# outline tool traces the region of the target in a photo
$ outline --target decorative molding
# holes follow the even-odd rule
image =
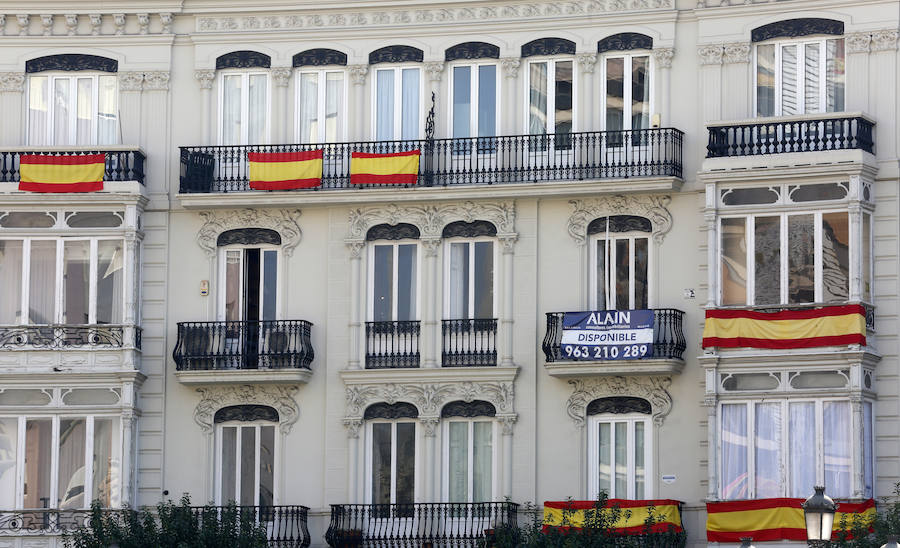
[[[496,408],[492,403],[481,400],[474,400],[470,402],[460,401],[453,401],[444,405],[441,410],[441,418],[458,417],[470,418],[475,417],[492,417],[496,416]]]
[[[302,236],[302,232],[297,222],[301,214],[301,210],[273,209],[249,209],[202,211],[198,214],[206,220],[197,235],[198,245],[204,250],[210,258],[214,258],[216,254],[218,236],[224,231],[239,228],[267,228],[277,231],[282,239],[282,249],[286,256],[290,257]]]
[[[505,77],[510,78],[516,78],[518,74],[519,68],[521,65],[521,59],[517,57],[508,57],[500,59],[501,65],[503,69]]]
[[[857,32],[853,33],[845,34],[845,42],[848,53],[868,53],[870,50],[870,44],[872,40],[871,34],[866,32]]]
[[[887,29],[873,32],[871,47],[872,51],[889,51],[897,49],[898,35],[898,30],[894,29]]]
[[[25,73],[23,72],[0,72],[0,92],[16,92],[20,93],[24,91]]]
[[[370,65],[382,63],[422,62],[424,57],[423,50],[410,46],[402,45],[390,45],[375,50],[370,53],[368,59]]]
[[[67,31],[67,36],[73,36],[76,34],[78,23],[78,14],[65,14],[65,23]]]
[[[161,30],[162,34],[168,34],[172,33],[172,26],[174,19],[173,14],[169,12],[165,12],[159,14],[160,21],[162,26]]]
[[[724,44],[706,44],[698,47],[697,51],[700,58],[700,65],[708,65],[721,64],[722,62],[724,51]]]
[[[751,44],[748,42],[724,43],[723,56],[723,62],[732,64],[735,63],[750,63]]]
[[[273,385],[259,384],[257,385],[218,386],[196,388],[201,396],[201,400],[197,405],[194,411],[194,419],[204,433],[209,434],[213,433],[214,417],[216,412],[224,407],[239,405],[259,405],[270,406],[278,412],[280,431],[284,434],[288,434],[299,417],[299,407],[293,396],[298,390],[298,386]]]
[[[597,54],[591,53],[583,53],[575,56],[582,73],[589,74],[593,73],[596,65],[597,58]]]
[[[125,30],[126,15],[122,13],[117,13],[113,15],[115,30],[115,35],[123,35]]]
[[[50,36],[52,33],[54,15],[50,14],[41,14],[40,16],[43,36]]]
[[[597,48],[597,53],[604,53],[610,51],[626,51],[640,49],[644,49],[649,50],[653,49],[653,41],[652,37],[639,33],[628,32],[624,33],[619,33],[602,39],[598,41]]]
[[[513,434],[513,430],[514,426],[517,421],[517,415],[513,414],[514,415],[508,415],[498,416],[496,419],[500,422],[501,426],[501,431],[502,435],[506,436],[510,436]]]
[[[95,36],[100,35],[102,23],[102,14],[90,14],[89,16],[91,28],[91,34]]]
[[[5,34],[6,18],[6,14],[0,14],[0,36],[6,35]]]
[[[633,376],[616,376],[612,377],[599,377],[587,379],[570,379],[569,384],[573,386],[573,393],[567,401],[567,413],[573,420],[577,427],[584,427],[588,405],[594,400],[607,397],[626,396],[641,398],[650,402],[654,424],[661,426],[672,408],[673,404],[671,396],[667,390],[671,383],[671,377]]]
[[[89,70],[116,73],[118,70],[118,61],[108,58],[94,55],[76,54],[59,54],[35,58],[25,61],[25,73],[32,73],[46,71],[78,71]]]
[[[574,55],[576,51],[576,46],[573,41],[561,38],[551,37],[546,38],[541,38],[533,40],[521,46],[521,57],[524,58],[535,56],[568,55]]]
[[[607,231],[616,233],[625,232],[643,232],[652,233],[652,224],[647,218],[633,215],[612,215],[607,217],[599,217],[592,220],[588,225],[586,231],[588,236],[607,232]]]
[[[391,404],[383,402],[377,402],[366,407],[363,414],[363,419],[368,420],[377,418],[391,420],[403,418],[418,418],[418,409],[410,403],[404,402],[398,402]]]
[[[430,238],[432,239],[424,239],[420,240],[426,257],[436,257],[439,253],[441,241],[440,239]]]
[[[234,405],[221,408],[215,412],[213,420],[214,423],[234,421],[250,422],[260,420],[264,420],[272,422],[278,422],[279,418],[277,410],[268,405],[244,404],[242,405]]]
[[[281,87],[287,87],[290,81],[293,69],[289,67],[279,67],[271,70],[271,73],[276,86]]]
[[[211,70],[196,70],[193,75],[200,85],[201,89],[211,89],[215,76],[215,71]]]
[[[143,89],[151,91],[166,91],[169,89],[170,73],[169,71],[154,71],[150,72],[144,73],[143,78]]]
[[[216,70],[232,68],[240,69],[251,68],[271,68],[271,56],[259,52],[248,50],[241,50],[232,52],[219,56],[216,60]]]
[[[19,28],[19,35],[23,36],[27,35],[30,25],[30,15],[26,14],[17,14],[16,17],[17,24]]]
[[[674,48],[656,48],[652,50],[652,54],[658,67],[667,69],[671,68],[673,59],[675,52]]]
[[[395,224],[380,224],[370,227],[366,233],[366,241],[387,240],[418,239],[421,234],[417,226],[407,223],[399,223]]]
[[[586,410],[586,415],[605,414],[628,414],[633,413],[652,414],[652,407],[649,401],[643,398],[639,398],[630,396],[614,396],[596,399],[588,403]]]
[[[590,222],[598,217],[607,217],[620,214],[637,215],[648,218],[652,226],[652,237],[657,244],[661,244],[665,236],[671,228],[673,220],[671,213],[667,207],[671,200],[670,196],[646,195],[617,195],[600,198],[570,200],[573,211],[568,220],[567,231],[578,245],[584,245],[587,240],[587,228]]]
[[[363,422],[361,418],[357,418],[355,419],[344,419],[343,424],[347,429],[348,438],[358,438],[361,427]]]
[[[303,51],[296,54],[292,57],[292,67],[313,66],[338,65],[347,66],[347,54],[333,49],[321,48],[316,48]]]
[[[775,38],[789,37],[790,38],[817,34],[836,35],[844,35],[844,23],[836,20],[820,18],[798,18],[775,22],[755,28],[751,32],[751,42],[758,42]]]
[[[443,228],[441,238],[461,237],[468,238],[485,237],[492,237],[497,235],[497,228],[491,223],[487,221],[478,220],[470,222],[460,221],[455,221],[448,224]]]
[[[143,87],[144,74],[140,72],[122,72],[118,73],[119,92],[141,91]]]
[[[499,59],[500,49],[498,46],[488,43],[474,41],[461,43],[450,47],[445,50],[445,61],[449,62],[462,59],[483,59],[488,58]]]
[[[139,34],[144,35],[149,34],[149,27],[150,19],[148,13],[137,13],[136,16],[138,21],[139,27]]]
[[[368,65],[363,64],[361,65],[354,65],[348,66],[348,70],[350,74],[351,79],[355,85],[364,85],[366,82],[366,78],[368,70]]]
[[[423,417],[418,420],[422,426],[424,435],[427,437],[435,437],[438,431],[438,427],[440,423],[440,419],[437,417]]]
[[[441,80],[444,68],[444,62],[429,62],[425,63],[424,70],[428,75],[430,81],[434,82],[438,82]]]
[[[218,247],[237,244],[244,245],[249,245],[264,244],[280,246],[282,243],[281,235],[275,230],[264,228],[239,228],[224,231],[218,235],[216,243]]]

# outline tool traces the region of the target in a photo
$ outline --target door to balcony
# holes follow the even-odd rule
[[[221,358],[232,362],[222,364],[222,369],[254,369],[259,367],[260,348],[270,346],[278,341],[269,340],[279,334],[262,326],[277,319],[278,298],[278,250],[273,248],[247,247],[223,250],[221,267],[222,279],[220,298],[219,319],[229,325],[244,327],[240,329],[226,329],[224,335],[225,354],[230,357]]]

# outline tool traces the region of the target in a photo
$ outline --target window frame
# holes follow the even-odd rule
[[[425,96],[422,67],[417,64],[386,64],[377,64],[372,69],[370,104],[371,141],[383,142],[378,139],[378,111],[377,106],[378,102],[378,71],[392,71],[394,75],[394,116],[392,138],[388,141],[412,141],[424,139],[424,128],[427,110],[425,106]],[[403,113],[402,104],[403,95],[402,90],[402,77],[404,69],[415,69],[418,73],[418,123],[417,133],[413,138],[402,138]]]
[[[450,472],[450,423],[464,423],[468,425],[467,442],[467,456],[468,460],[467,473],[467,503],[491,502],[497,500],[500,492],[499,477],[499,435],[498,421],[493,417],[448,417],[441,420],[441,433],[442,437],[441,450],[441,481],[442,501],[446,503],[464,504],[458,502],[450,501],[450,490],[449,486]],[[491,498],[487,501],[473,501],[474,489],[474,423],[491,423]]]
[[[270,71],[265,69],[244,69],[240,70],[217,70],[217,98],[218,102],[217,115],[217,144],[221,146],[241,146],[269,144],[271,140],[272,122],[271,124],[272,82]],[[241,75],[241,134],[237,143],[224,143],[224,109],[225,77]],[[250,110],[249,87],[249,78],[254,75],[264,75],[266,79],[266,90],[265,111],[263,115],[264,128],[263,135],[262,143],[249,143],[249,114]]]
[[[458,237],[444,238],[444,251],[443,272],[444,276],[443,289],[443,307],[445,319],[451,320],[458,319],[492,319],[497,318],[499,307],[498,282],[499,252],[497,238],[488,236],[480,237]],[[474,318],[474,312],[475,294],[474,290],[475,272],[475,243],[488,242],[492,244],[493,277],[491,281],[492,286],[492,316],[488,318]],[[468,253],[469,257],[469,270],[468,277],[469,287],[468,304],[469,318],[450,318],[452,292],[451,283],[451,248],[454,243],[469,243]]]
[[[577,133],[580,129],[579,87],[580,79],[578,64],[574,55],[562,55],[560,56],[539,56],[529,57],[525,66],[526,75],[524,79],[524,134],[531,134],[529,119],[531,107],[530,93],[531,89],[531,65],[537,63],[547,63],[547,87],[548,91],[547,98],[547,121],[545,133],[535,135],[557,135],[555,131],[549,131],[556,126],[556,97],[555,88],[556,62],[571,62],[572,66],[572,128],[570,133]],[[552,89],[553,93],[548,92]]]
[[[273,489],[272,493],[273,505],[278,505],[280,500],[279,486],[281,442],[278,422],[263,420],[245,421],[235,420],[216,423],[215,436],[214,477],[214,498],[216,505],[224,506],[230,502],[222,500],[223,479],[223,430],[228,427],[236,428],[236,449],[239,454],[241,447],[241,438],[243,434],[242,427],[254,427],[255,431],[254,482],[255,487],[254,500],[254,506],[260,506],[260,481],[261,427],[273,427]],[[236,504],[240,506],[241,487],[240,460],[238,457],[235,461],[235,488]]]
[[[334,67],[330,68],[324,67],[296,67],[295,72],[295,101],[294,132],[297,143],[309,144],[341,143],[347,140],[348,117],[349,111],[348,72],[343,68]],[[300,114],[303,92],[301,82],[303,74],[316,74],[317,82],[317,95],[316,106],[317,112],[321,119],[324,119],[327,102],[327,87],[321,84],[327,81],[328,73],[336,73],[341,75],[341,94],[342,108],[339,112],[340,119],[337,125],[337,138],[333,141],[328,141],[325,136],[325,124],[320,124],[319,136],[316,141],[306,143],[303,139]]]
[[[637,131],[632,126],[632,117],[625,114],[631,110],[625,109],[626,105],[631,105],[633,84],[632,85],[633,63],[633,57],[644,57],[648,58],[647,72],[649,81],[647,86],[648,100],[648,127],[639,129],[649,129],[653,127],[653,119],[655,103],[655,62],[649,50],[632,50],[632,51],[613,53],[602,55],[600,61],[601,65],[600,100],[601,98],[600,127],[602,131]],[[607,60],[623,58],[623,128],[619,130],[611,130],[607,128],[607,89],[608,85]]]
[[[648,232],[634,231],[614,232],[604,233],[593,234],[589,236],[589,265],[590,303],[594,310],[634,310],[635,298],[635,240],[642,238],[647,240],[647,278],[645,282],[647,287],[647,309],[652,309],[654,305],[654,294],[652,281],[654,269],[655,255],[652,234]],[[623,308],[617,306],[607,307],[609,300],[615,293],[615,280],[614,276],[609,276],[609,284],[606,288],[607,302],[601,307],[597,300],[597,290],[598,286],[597,265],[598,256],[597,245],[599,241],[606,241],[606,257],[608,258],[614,255],[615,246],[610,246],[609,241],[620,240],[629,240],[629,302],[627,307]],[[615,264],[608,261],[606,271],[609,271],[609,264]]]
[[[635,468],[634,433],[636,423],[640,422],[644,424],[644,489],[643,500],[654,499],[654,474],[653,470],[654,442],[653,422],[651,415],[639,413],[601,413],[587,417],[588,430],[587,434],[588,442],[588,500],[597,500],[599,495],[599,437],[598,428],[601,423],[610,423],[611,441],[611,465],[615,468],[614,456],[615,444],[614,440],[615,432],[614,423],[627,423],[626,449],[627,487],[627,492],[624,497],[615,492],[615,471],[611,476],[609,498],[628,499],[634,500],[636,496],[635,489],[636,472]]]
[[[500,113],[502,108],[501,103],[502,95],[500,91],[500,66],[497,60],[470,60],[451,63],[448,67],[449,75],[448,85],[449,99],[447,109],[448,122],[447,133],[447,138],[471,139],[496,137],[503,134],[500,128],[501,118]],[[467,137],[454,137],[453,132],[454,109],[455,69],[461,67],[468,67],[470,71],[470,113],[469,120],[471,134]],[[494,135],[488,136],[478,136],[480,98],[480,70],[481,66],[495,66],[494,129]]]
[[[121,135],[121,127],[119,101],[119,86],[116,74],[93,71],[64,72],[58,71],[48,71],[28,74],[27,83],[25,87],[25,122],[26,142],[30,146],[70,146],[79,147],[112,145],[119,144]],[[115,83],[116,109],[116,135],[112,143],[99,143],[99,104],[100,92],[99,81],[102,76],[110,77]],[[34,137],[31,133],[31,80],[38,77],[47,77],[48,105],[46,131],[46,145],[34,145],[32,141]],[[73,145],[57,144],[56,134],[54,130],[55,112],[53,99],[54,83],[58,80],[69,80],[70,113],[68,123],[68,139]],[[88,79],[92,80],[91,89],[91,137],[89,143],[77,143],[77,103],[78,99],[77,88],[79,79]]]
[[[411,418],[402,418],[398,419],[369,419],[365,420],[364,437],[365,456],[364,471],[364,499],[367,504],[372,504],[374,494],[372,489],[373,469],[373,445],[374,440],[373,429],[373,424],[391,424],[391,504],[396,504],[397,494],[396,484],[397,480],[397,424],[404,423],[413,424],[415,445],[413,466],[414,470],[413,502],[417,504],[420,500],[420,490],[422,486],[421,455],[419,420]],[[394,517],[390,512],[382,517],[389,519],[408,519]]]
[[[283,256],[281,246],[270,244],[230,244],[223,246],[218,246],[217,269],[219,281],[216,294],[216,315],[217,321],[226,321],[227,279],[226,280],[227,259],[228,251],[241,250],[241,264],[240,285],[242,295],[239,314],[243,321],[247,321],[244,308],[243,298],[245,254],[246,249],[260,249],[260,287],[259,291],[260,313],[262,312],[262,307],[264,286],[262,282],[264,265],[263,256],[266,251],[276,251],[276,268],[275,321],[282,320],[282,296],[284,288],[282,272]]]
[[[422,296],[421,292],[422,280],[422,247],[419,240],[406,238],[395,240],[369,240],[367,247],[367,270],[366,317],[368,322],[381,321],[374,319],[375,307],[374,299],[375,293],[375,246],[393,246],[392,273],[392,320],[384,320],[384,321],[397,322],[402,320],[396,320],[398,313],[398,280],[399,263],[398,258],[400,245],[415,245],[416,253],[415,268],[415,319],[405,321],[421,321],[421,308]]]

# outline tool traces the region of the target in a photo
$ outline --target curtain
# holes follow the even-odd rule
[[[248,131],[247,144],[263,144],[267,142],[267,110],[266,106],[268,94],[267,89],[268,77],[264,74],[249,74],[248,113]]]
[[[497,65],[483,65],[478,67],[478,95],[477,102],[478,114],[477,121],[479,137],[490,137],[496,135],[497,100]]]
[[[529,92],[529,119],[528,132],[531,134],[545,134],[547,131],[547,117],[548,113],[547,104],[548,99],[547,92],[547,74],[548,66],[546,62],[530,63],[529,80],[530,89]]]
[[[473,423],[473,489],[472,502],[488,502],[492,500],[492,464],[493,450],[492,441],[493,423],[482,421]]]
[[[448,502],[454,502],[458,503],[469,502],[468,495],[468,432],[469,422],[449,422],[448,429],[449,434],[448,494]]]
[[[76,144],[71,141],[69,129],[71,104],[70,99],[70,86],[71,82],[69,78],[53,78],[54,90],[54,103],[52,144],[59,145],[71,145]]]
[[[633,130],[649,128],[650,123],[650,83],[649,56],[636,56],[631,59],[632,63],[631,82],[632,97],[631,104],[631,129]]]
[[[781,88],[782,93],[781,104],[781,115],[789,115],[800,114],[798,107],[798,84],[797,79],[798,69],[797,64],[798,60],[797,45],[786,45],[781,48],[782,57],[781,60],[781,73],[782,77]]]
[[[851,448],[853,431],[850,421],[850,405],[848,401],[825,401],[823,405],[823,418],[825,485],[832,497],[849,497],[851,493]]]
[[[609,493],[611,486],[611,423],[598,423],[598,491],[605,491]]]
[[[758,216],[754,218],[755,261],[754,284],[756,304],[775,304],[781,302],[781,291],[780,287],[781,273],[781,217],[775,216],[769,217]]]
[[[402,69],[402,103],[401,108],[402,112],[401,129],[401,134],[400,138],[405,140],[418,139],[421,131],[420,124],[420,86],[419,82],[420,78],[420,73],[418,68]]]
[[[56,262],[57,242],[53,240],[30,240],[30,249],[29,300],[29,320],[31,324],[50,324],[55,323],[56,276]]]
[[[821,101],[819,84],[821,80],[821,72],[820,43],[805,44],[804,51],[804,109],[806,113],[816,113],[821,111]]]
[[[102,145],[109,144],[117,144],[119,140],[118,111],[117,96],[117,78],[114,76],[100,76],[98,82],[99,87],[98,94],[98,135],[97,142]]]
[[[757,115],[763,117],[775,115],[775,44],[757,45],[756,88],[756,103]]]
[[[120,240],[99,240],[98,245],[98,274],[96,303],[96,324],[120,324],[123,320],[124,262],[124,242]]]
[[[23,260],[23,242],[19,240],[0,240],[0,325],[19,324],[21,320],[21,300]]]
[[[242,75],[238,74],[232,74],[223,76],[222,134],[222,145],[234,145],[241,144],[241,109]]]
[[[60,419],[59,437],[58,494],[59,501],[57,507],[63,509],[73,509],[85,507],[85,487],[84,483],[85,475],[85,419]]]
[[[94,114],[93,116],[93,78],[76,78],[76,85],[77,92],[76,99],[76,145],[88,145],[92,143]]]
[[[99,500],[103,507],[111,507],[111,494],[114,487],[112,471],[114,447],[112,442],[113,434],[114,418],[94,418],[93,447],[93,472],[91,500]]]
[[[721,495],[724,500],[748,498],[750,496],[748,481],[748,467],[747,406],[743,404],[722,404],[721,409],[722,476],[720,481],[722,486]]]
[[[50,492],[52,437],[52,421],[48,419],[30,419],[26,421],[25,445],[25,493],[23,507],[27,509],[47,508],[51,507]]]
[[[376,121],[376,133],[375,138],[379,141],[386,141],[394,139],[394,114],[395,98],[394,94],[395,72],[393,69],[376,70],[376,103],[375,107]]]
[[[469,299],[469,244],[464,242],[455,242],[450,245],[449,300],[449,319],[463,319],[469,317],[468,303]]]
[[[825,100],[827,112],[840,112],[844,110],[845,70],[844,41],[841,37],[841,39],[826,39],[825,90],[826,95]]]
[[[634,241],[634,302],[633,309],[646,309],[649,307],[648,294],[649,242],[648,238],[635,238]]]
[[[325,75],[326,84],[325,97],[325,130],[324,141],[328,143],[339,142],[342,138],[342,131],[344,111],[344,88],[343,73],[337,72],[327,72]]]
[[[301,73],[300,78],[300,101],[299,110],[300,134],[299,138],[301,143],[316,143],[319,139],[319,131],[317,111],[318,95],[318,73]]]
[[[783,492],[781,474],[781,429],[782,419],[781,415],[782,405],[779,401],[778,403],[755,403],[755,490],[754,497],[759,498],[771,498],[781,496]]]
[[[471,137],[471,110],[472,106],[471,89],[471,67],[467,66],[458,66],[453,68],[453,85],[452,89],[453,95],[452,99],[453,103],[452,132],[453,138],[460,138]]]
[[[45,76],[29,76],[29,88],[28,133],[28,144],[34,146],[45,146],[49,144],[48,128],[49,116],[49,100],[48,93],[49,79]]]
[[[17,438],[18,430],[18,418],[0,418],[0,509],[11,509],[16,507],[15,495],[16,489]]]
[[[789,403],[789,426],[787,434],[789,439],[789,451],[788,460],[790,483],[790,489],[788,495],[792,497],[806,497],[816,481],[816,467],[810,463],[816,463],[816,431],[815,404],[811,402]]]

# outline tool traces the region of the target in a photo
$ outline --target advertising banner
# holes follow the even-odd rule
[[[640,359],[652,357],[653,349],[654,315],[652,310],[606,310],[608,311],[568,312],[564,314],[562,326],[561,353],[563,359],[583,361]]]

